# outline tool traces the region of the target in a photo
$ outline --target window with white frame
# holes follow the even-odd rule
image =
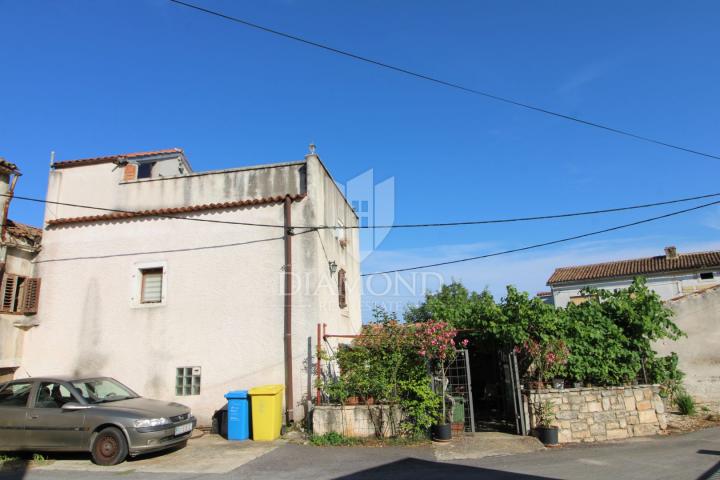
[[[201,373],[201,367],[196,366],[194,367],[180,367],[176,368],[176,395],[181,396],[196,395],[200,395]]]
[[[161,303],[163,299],[163,277],[164,271],[163,267],[156,267],[152,268],[144,268],[140,270],[141,277],[140,288],[140,303],[144,304]]]

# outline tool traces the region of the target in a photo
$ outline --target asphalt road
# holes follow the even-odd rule
[[[120,475],[116,473],[99,475],[95,472],[45,472],[30,470],[1,475],[0,479],[26,480],[47,479],[60,480],[102,478],[186,480],[200,478],[216,480],[235,479],[281,480],[286,479],[341,479],[345,480],[366,479],[416,480],[423,479],[541,480],[558,479],[627,479],[720,480],[720,429],[715,428],[684,435],[638,439],[623,442],[589,446],[568,447],[518,455],[455,461],[451,463],[436,462],[432,447],[396,448],[392,447],[376,448],[324,448],[287,444],[225,475],[169,474],[140,474],[129,471]]]

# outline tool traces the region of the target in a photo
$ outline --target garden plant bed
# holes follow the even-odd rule
[[[698,404],[697,413],[693,415],[682,415],[676,410],[669,410],[666,415],[668,424],[667,431],[670,434],[678,434],[687,433],[708,428],[720,427],[720,404],[716,403],[709,403],[707,404]]]

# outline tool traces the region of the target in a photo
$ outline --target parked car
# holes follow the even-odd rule
[[[101,465],[113,465],[123,462],[128,455],[132,456],[161,450],[181,445],[187,441],[196,422],[188,407],[180,404],[143,398],[116,380],[107,377],[91,378],[53,377],[49,378],[31,378],[11,381],[0,386],[0,451],[34,450],[39,451],[89,451],[94,462]]]

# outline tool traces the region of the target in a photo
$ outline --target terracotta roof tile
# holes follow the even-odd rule
[[[546,283],[550,285],[566,282],[571,282],[643,275],[710,268],[720,268],[720,251],[679,254],[675,259],[668,259],[665,255],[659,256],[602,263],[579,266],[557,268]]]
[[[21,223],[9,219],[7,220],[6,229],[7,233],[13,237],[20,238],[34,244],[39,243],[42,237],[42,229]]]
[[[107,156],[87,158],[63,161],[56,162],[52,165],[54,169],[58,169],[107,163],[111,163],[120,158],[124,158],[128,159],[154,156],[175,153],[183,153],[183,150],[179,148],[171,148],[173,149],[168,149],[152,151],[128,153]]]
[[[54,219],[47,222],[49,226],[53,226],[80,223],[87,223],[144,217],[163,216],[169,216],[178,214],[220,209],[229,209],[250,206],[271,204],[284,202],[286,195],[279,195],[277,196],[226,202],[169,208],[144,210],[132,212],[115,212],[106,214],[90,216],[70,217]],[[293,201],[299,201],[305,198],[306,194],[289,195]]]

